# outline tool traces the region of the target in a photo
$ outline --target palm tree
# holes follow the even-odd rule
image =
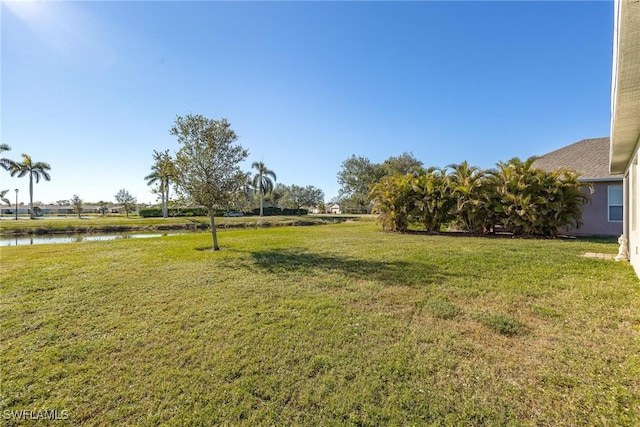
[[[43,162],[33,162],[30,156],[24,153],[22,154],[23,162],[15,162],[8,167],[12,177],[16,175],[20,178],[29,175],[30,205],[30,215],[31,219],[34,219],[33,198],[33,183],[34,179],[37,184],[42,176],[46,181],[50,181],[50,176],[48,172],[51,168],[50,164]]]
[[[155,162],[151,168],[152,172],[144,178],[149,186],[159,182],[159,186],[158,190],[161,195],[162,209],[163,217],[168,218],[168,206],[170,186],[170,180],[174,175],[174,165],[168,149],[163,152],[154,151],[153,157]]]
[[[259,172],[253,177],[253,184],[254,188],[258,191],[260,198],[260,216],[263,216],[263,203],[264,195],[270,193],[273,189],[274,183],[272,182],[277,180],[275,173],[267,168],[265,164],[261,161],[262,162],[253,162],[251,167]]]
[[[9,191],[8,189],[6,190],[4,190],[0,191],[0,200],[4,203],[8,205],[11,205],[11,202],[6,196]]]
[[[10,170],[9,169],[15,162],[12,160],[5,158],[0,158],[0,166],[6,170]],[[2,201],[8,205],[12,203],[5,197],[9,190],[9,189],[0,191],[0,197]],[[7,144],[0,144],[0,153],[7,151],[11,149]]]
[[[0,158],[0,167],[5,168],[3,169],[8,170],[10,169],[11,165],[15,164],[16,163],[12,160],[5,158]],[[0,153],[11,150],[10,146],[6,144],[0,144]]]
[[[416,202],[416,196],[413,184],[416,179],[410,174],[404,175],[384,176],[377,184],[373,185],[370,193],[373,201],[373,207],[372,212],[377,215],[377,221],[382,223],[383,230],[389,229],[390,231],[403,232],[407,230],[409,225]]]
[[[425,170],[419,171],[412,181],[412,185],[415,199],[414,201],[418,218],[427,231],[432,232],[439,232],[444,225],[453,218],[452,214],[455,204],[451,194],[451,187],[445,169],[440,169],[432,167]]]
[[[473,232],[482,231],[478,213],[482,210],[483,206],[480,200],[480,192],[486,172],[475,166],[470,166],[466,160],[461,163],[448,165],[452,170],[448,175],[449,182],[451,186],[451,192],[456,204],[455,208],[455,212],[458,218],[463,224],[467,231]]]

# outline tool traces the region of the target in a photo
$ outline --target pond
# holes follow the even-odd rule
[[[73,243],[95,241],[106,241],[122,239],[151,238],[163,237],[176,235],[187,234],[188,232],[183,231],[181,232],[148,232],[144,233],[138,232],[127,233],[123,232],[115,233],[95,233],[73,234],[62,234],[30,235],[0,236],[0,247],[8,246],[29,245],[46,244]]]

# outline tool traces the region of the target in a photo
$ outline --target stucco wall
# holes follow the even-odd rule
[[[635,268],[636,273],[640,278],[640,172],[639,159],[640,155],[639,151],[640,147],[639,143],[633,158],[629,165],[625,179],[625,203],[629,202],[625,214],[626,234],[629,240],[629,247],[628,247],[631,265]]]
[[[608,186],[615,184],[622,184],[622,181],[597,182],[586,185],[583,190],[585,194],[589,195],[590,201],[584,206],[582,220],[584,225],[580,229],[572,228],[567,230],[567,234],[576,235],[613,235],[618,236],[623,233],[623,222],[610,222],[608,219]]]

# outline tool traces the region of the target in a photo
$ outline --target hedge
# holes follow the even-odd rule
[[[171,217],[208,216],[207,208],[197,207],[183,207],[181,208],[168,208],[168,216]],[[144,218],[151,217],[162,217],[162,208],[145,208],[139,210],[139,215]],[[216,211],[215,216],[222,216],[226,211],[220,209]]]
[[[270,207],[263,207],[263,216],[274,216],[285,215],[289,216],[298,215],[307,215],[309,210],[303,209],[299,209],[301,210],[295,209],[286,208]],[[251,215],[259,215],[261,209],[257,208],[252,210]]]

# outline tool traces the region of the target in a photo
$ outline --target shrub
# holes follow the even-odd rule
[[[199,216],[207,216],[208,214],[207,209],[202,207],[183,207],[179,208],[168,208],[168,217]],[[162,217],[162,208],[145,208],[139,210],[139,215],[144,218],[153,217]],[[225,211],[223,210],[217,210],[214,216],[222,216]]]
[[[271,207],[263,207],[263,216],[275,216],[284,215],[288,216],[299,215],[307,215],[309,210],[303,209],[299,209],[301,210],[287,208]],[[251,210],[251,214],[256,216],[260,214],[259,208]]]

